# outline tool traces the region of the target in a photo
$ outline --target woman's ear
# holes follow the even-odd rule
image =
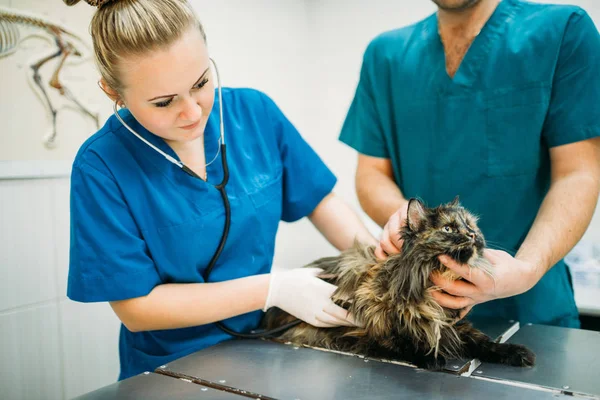
[[[120,96],[118,92],[110,87],[102,77],[98,82],[98,85],[103,92],[114,102],[116,101],[120,101]]]

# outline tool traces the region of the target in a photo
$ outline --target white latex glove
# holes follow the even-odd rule
[[[337,305],[330,299],[337,287],[316,277],[323,270],[318,268],[298,268],[285,271],[275,271],[271,273],[268,296],[263,311],[267,311],[271,307],[275,306],[296,317],[316,327],[356,326],[356,323],[348,311]]]

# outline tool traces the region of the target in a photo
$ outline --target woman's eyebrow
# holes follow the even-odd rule
[[[207,73],[209,69],[210,68],[207,68],[198,79],[192,86],[193,87],[197,85],[204,77]],[[170,95],[164,95],[158,96],[148,100],[149,101],[157,100],[158,99],[163,98],[172,97],[176,96],[176,94],[172,94]]]

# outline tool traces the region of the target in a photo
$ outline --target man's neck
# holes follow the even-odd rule
[[[467,9],[456,11],[438,9],[438,27],[441,36],[451,38],[472,38],[476,36],[493,13],[500,1],[501,0],[482,0],[473,6]]]

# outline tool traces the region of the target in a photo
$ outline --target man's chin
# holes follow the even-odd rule
[[[472,7],[482,0],[432,0],[440,9],[453,12],[462,11]]]

